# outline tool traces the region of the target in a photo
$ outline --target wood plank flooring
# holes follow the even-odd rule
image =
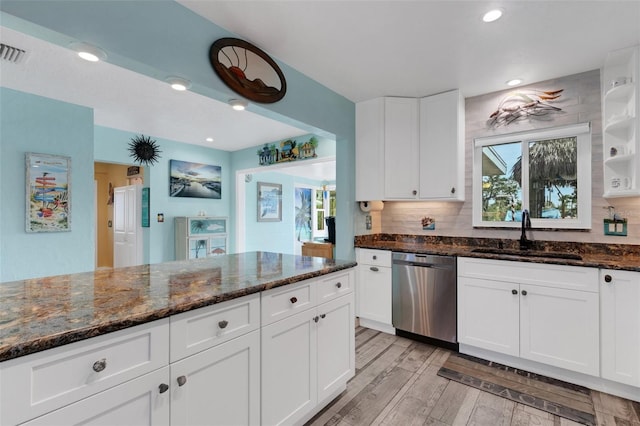
[[[356,376],[349,382],[346,390],[328,406],[308,422],[306,426],[425,425],[442,426],[447,425],[508,426],[570,426],[579,424],[567,419],[484,392],[438,376],[437,372],[450,355],[450,351],[423,343],[361,327],[356,328]],[[598,426],[640,426],[640,403],[634,402],[592,390],[592,394]]]

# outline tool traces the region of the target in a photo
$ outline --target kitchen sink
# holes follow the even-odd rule
[[[551,252],[538,251],[532,250],[505,249],[484,247],[472,249],[472,252],[477,253],[482,253],[504,255],[543,258],[564,259],[575,260],[583,260],[580,255],[573,253]]]

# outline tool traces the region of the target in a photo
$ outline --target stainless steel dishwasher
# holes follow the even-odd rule
[[[393,253],[392,260],[392,323],[398,335],[405,335],[409,337],[424,337],[428,339],[438,339],[434,343],[457,350],[457,300],[456,277],[456,258],[450,256],[428,255],[405,253]]]

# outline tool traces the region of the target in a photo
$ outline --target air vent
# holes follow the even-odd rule
[[[0,42],[0,60],[15,63],[19,63],[23,60],[26,55],[26,51]]]

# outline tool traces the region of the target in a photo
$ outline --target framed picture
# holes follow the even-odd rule
[[[282,221],[282,185],[278,184],[262,182],[257,182],[257,222],[271,222]]]
[[[26,232],[62,232],[71,230],[71,201],[70,192],[71,174],[71,157],[32,153],[26,153]]]
[[[221,166],[209,165],[176,160],[170,160],[170,185],[169,189],[170,197],[183,197],[198,198],[221,199]]]

